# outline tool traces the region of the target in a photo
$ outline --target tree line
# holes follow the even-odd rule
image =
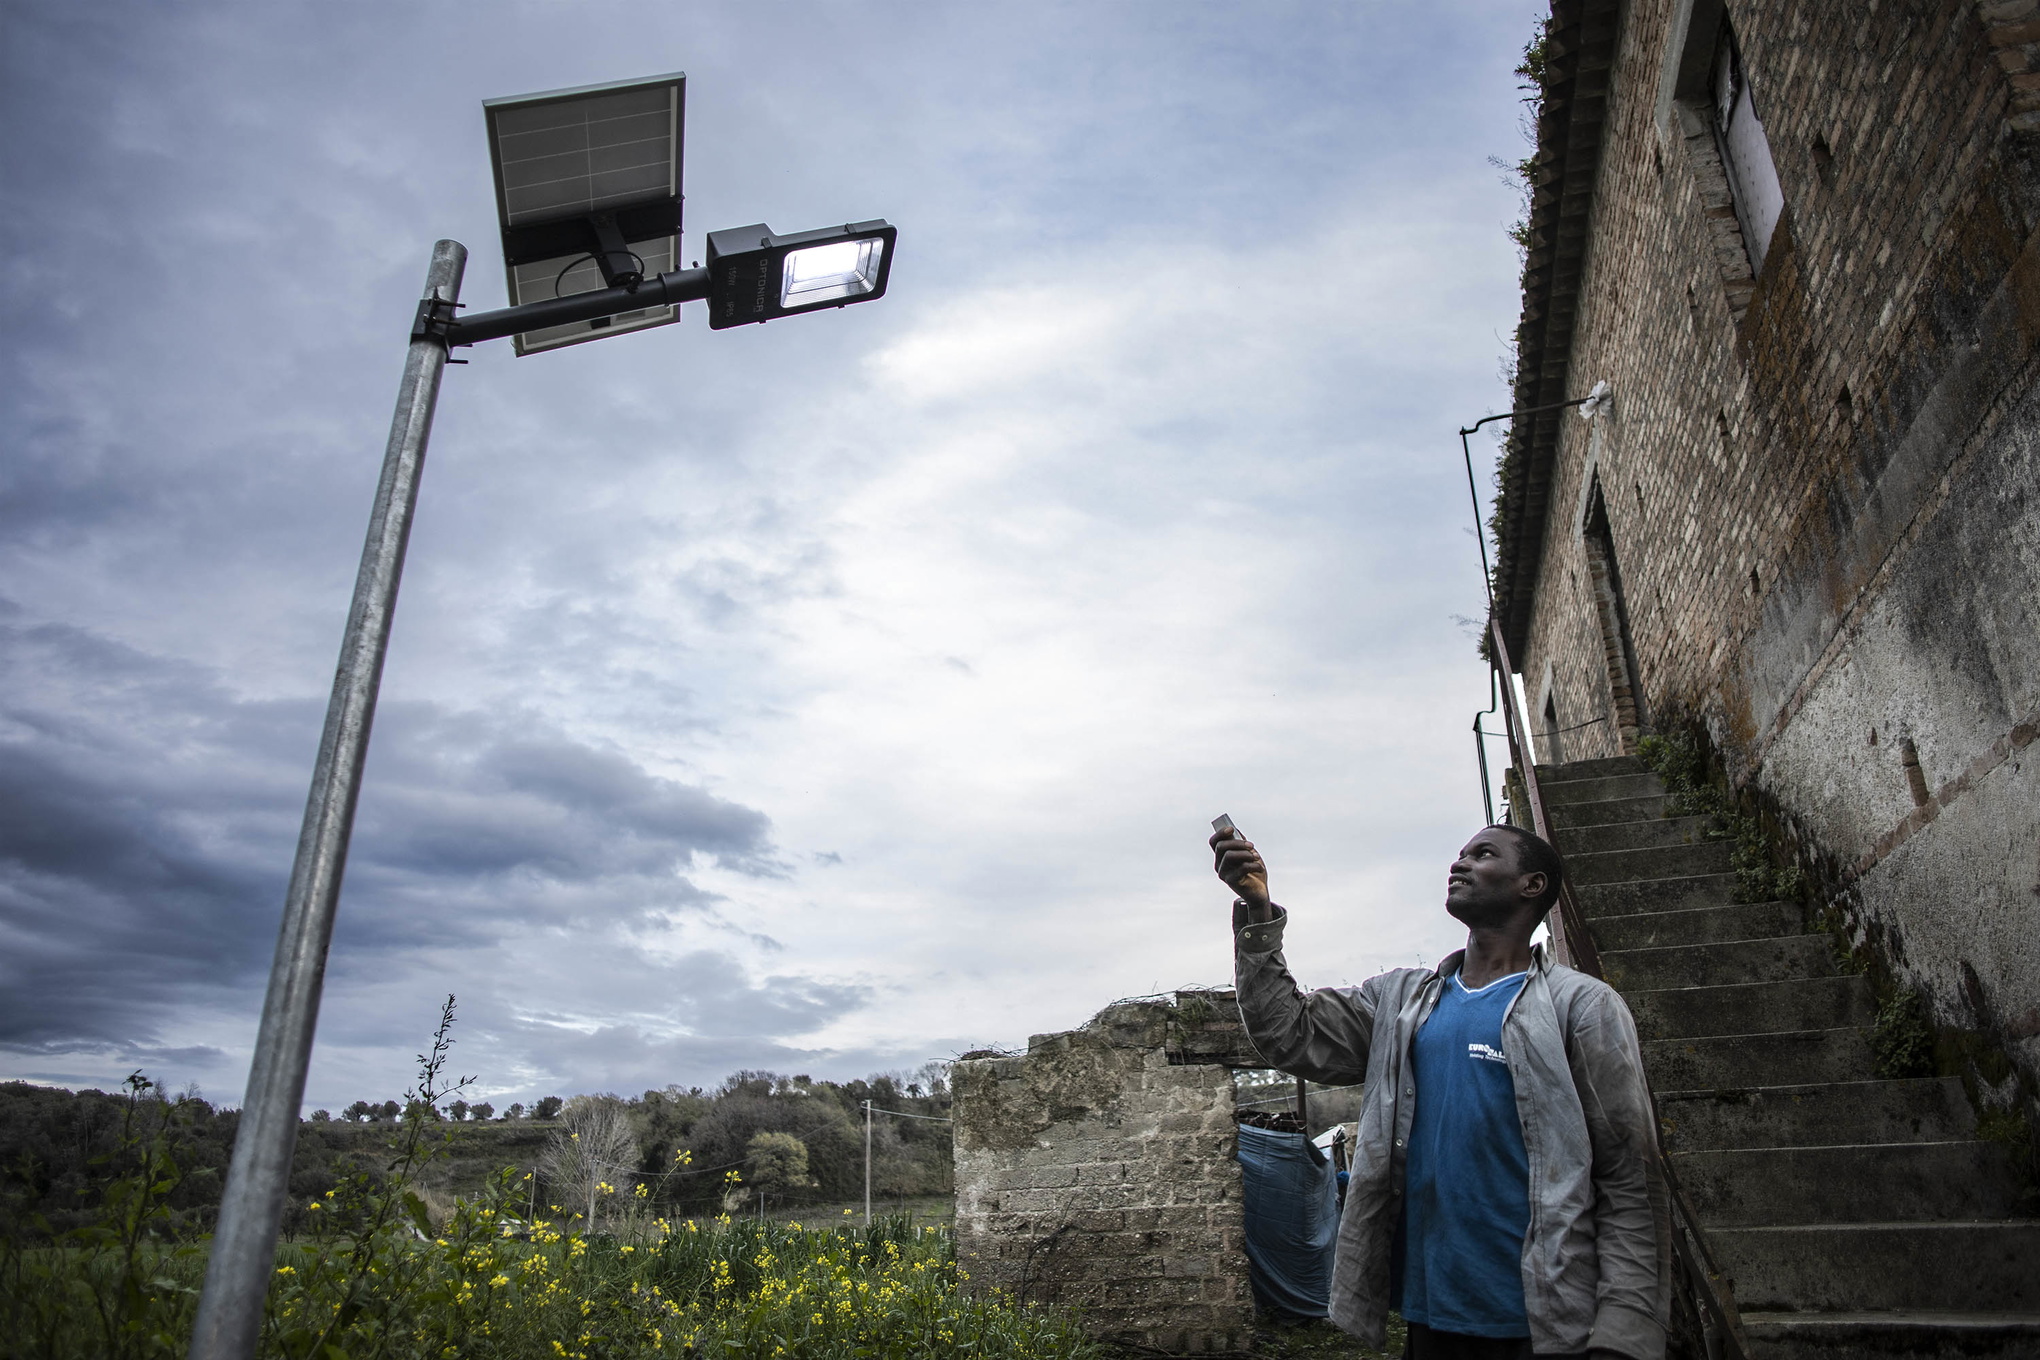
[[[487,1102],[448,1101],[440,1110],[414,1109],[418,1117],[444,1121],[453,1179],[442,1189],[451,1194],[506,1165],[534,1174],[529,1204],[543,1215],[556,1203],[594,1218],[594,1201],[677,1216],[746,1206],[762,1190],[773,1207],[859,1201],[864,1189],[863,1103],[923,1118],[879,1116],[872,1127],[872,1185],[881,1200],[945,1194],[953,1189],[949,1099],[945,1065],[931,1064],[912,1074],[880,1074],[845,1083],[756,1071],[738,1071],[712,1090],[674,1085],[629,1097],[600,1093],[510,1106],[499,1119]],[[179,1233],[211,1231],[239,1121],[238,1110],[218,1108],[191,1091],[178,1097],[142,1081],[121,1094],[0,1082],[0,1214],[5,1232],[39,1236],[88,1222],[106,1185],[129,1170],[122,1161],[138,1119],[162,1131],[182,1172],[170,1204]],[[388,1174],[387,1138],[370,1126],[403,1119],[406,1102],[360,1100],[335,1117],[318,1110],[300,1124],[285,1230],[302,1228],[306,1206],[348,1176]],[[596,1132],[578,1163],[558,1152],[581,1129]]]
[[[357,1100],[343,1109],[338,1118],[349,1123],[396,1122],[410,1108],[420,1103],[415,1101],[404,1103],[393,1099],[380,1102]],[[463,1121],[487,1122],[498,1117],[496,1107],[488,1101],[472,1103],[457,1097],[447,1103],[443,1113],[436,1108],[426,1107],[427,1117]],[[565,1104],[563,1097],[547,1095],[528,1108],[520,1102],[512,1102],[502,1111],[501,1120],[516,1121],[527,1118],[543,1121],[556,1118]],[[317,1109],[308,1117],[312,1123],[324,1123],[336,1118],[329,1110]]]

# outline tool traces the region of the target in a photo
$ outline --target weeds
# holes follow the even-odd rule
[[[1913,991],[1897,991],[1879,1009],[1872,1027],[1871,1045],[1877,1076],[1884,1078],[1906,1078],[1932,1075],[1934,1071],[1934,1038],[1921,997]]]
[[[1681,733],[1669,736],[1647,735],[1640,739],[1637,753],[1645,765],[1660,776],[1667,788],[1666,816],[1709,816],[1716,820],[1712,838],[1734,842],[1730,861],[1736,876],[1736,902],[1797,901],[1808,887],[1803,871],[1796,865],[1778,866],[1758,818],[1740,810],[1728,792],[1710,778],[1706,753],[1693,735]]]

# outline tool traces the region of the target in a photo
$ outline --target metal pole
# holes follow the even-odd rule
[[[865,1117],[864,1197],[864,1215],[865,1227],[869,1228],[872,1220],[871,1197],[872,1136],[873,1116],[871,1101],[867,1100],[863,1102]]]
[[[1307,1083],[1306,1078],[1296,1077],[1296,1112],[1299,1123],[1307,1140],[1309,1136],[1309,1121]]]
[[[256,1349],[283,1211],[329,945],[422,465],[447,352],[443,342],[428,335],[413,335],[407,358],[305,813],[246,1093],[189,1353],[190,1360],[250,1360]],[[456,302],[468,252],[459,242],[441,239],[434,247],[424,297]]]

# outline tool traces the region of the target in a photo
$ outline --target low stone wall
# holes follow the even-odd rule
[[[1243,1349],[1253,1320],[1236,1140],[1233,1068],[1263,1066],[1244,1035],[1232,991],[1213,990],[1114,1004],[1077,1031],[1032,1037],[1025,1056],[969,1055],[953,1067],[957,1250],[975,1289],[1000,1288],[1021,1299],[1074,1306],[1084,1313],[1096,1335],[1175,1353]]]

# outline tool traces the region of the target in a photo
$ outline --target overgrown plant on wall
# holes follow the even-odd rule
[[[1733,842],[1732,864],[1736,877],[1736,902],[1801,901],[1810,885],[1802,869],[1794,863],[1780,863],[1759,816],[1745,809],[1712,770],[1708,752],[1696,734],[1684,731],[1666,735],[1645,735],[1638,743],[1639,759],[1665,782],[1667,816],[1708,816],[1715,820],[1709,837]]]
[[[1549,81],[1551,16],[1543,15],[1522,52],[1522,58],[1514,70],[1525,108],[1521,128],[1531,148],[1528,154],[1513,162],[1492,155],[1487,160],[1521,196],[1519,215],[1506,229],[1519,254],[1519,276],[1527,275],[1531,242],[1531,208],[1535,190],[1537,127]],[[1499,544],[1508,492],[1509,477],[1517,454],[1517,441],[1512,428],[1495,471],[1490,516],[1484,530]],[[1517,349],[1513,340],[1508,343],[1497,367],[1504,388],[1513,394],[1517,375]],[[1478,652],[1484,660],[1490,657],[1491,642],[1484,628],[1478,637]]]

